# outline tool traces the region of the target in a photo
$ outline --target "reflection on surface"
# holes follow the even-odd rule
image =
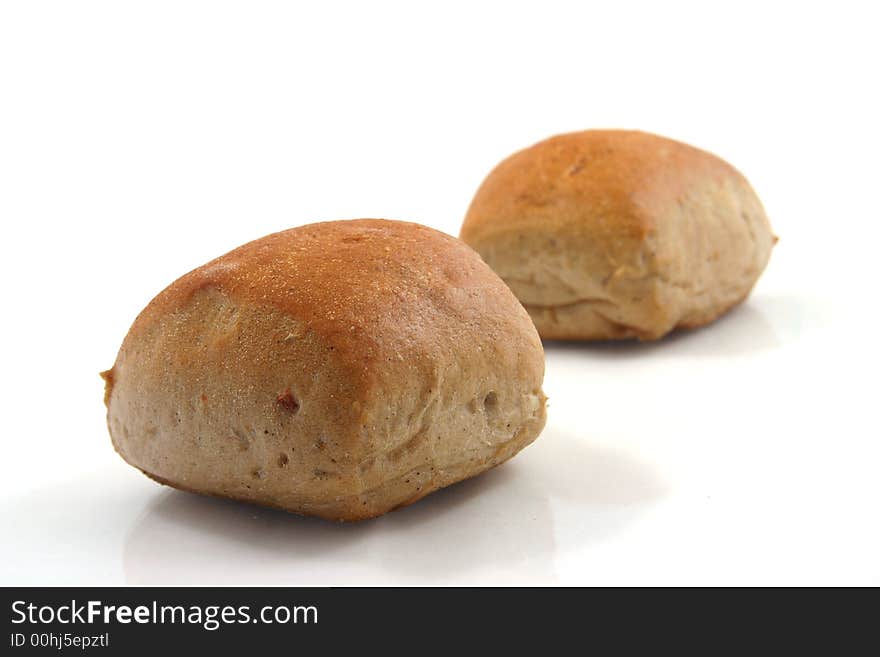
[[[148,506],[126,537],[123,557],[126,580],[133,583],[372,584],[443,583],[555,583],[554,559],[557,532],[566,531],[566,546],[594,541],[628,523],[644,504],[663,494],[663,487],[646,467],[614,451],[589,449],[577,438],[547,430],[532,447],[507,465],[433,494],[413,505],[377,519],[354,524],[338,524],[176,491],[163,491]],[[557,503],[576,526],[559,528],[553,520]]]
[[[64,482],[44,486],[19,496],[0,501],[0,511],[4,532],[0,553],[0,581],[4,585],[33,586],[68,586],[120,585],[119,549],[125,529],[132,521],[133,510],[142,508],[151,486],[138,477],[131,477],[130,468],[124,466],[90,473]]]
[[[766,299],[749,301],[736,307],[710,324],[697,329],[676,331],[658,341],[642,343],[635,340],[598,342],[573,342],[545,341],[545,347],[549,350],[561,352],[586,352],[595,357],[614,359],[664,355],[673,357],[682,356],[733,356],[777,348],[782,344],[776,325],[783,324],[783,331],[791,328],[798,332],[804,310],[801,303],[795,299]]]
[[[389,583],[429,579],[462,578],[467,571],[488,565],[505,568],[530,555],[538,555],[548,568],[541,579],[552,577],[547,556],[552,553],[552,522],[546,500],[526,486],[511,485],[512,474],[501,469],[434,494],[414,505],[372,521],[350,524],[341,524],[175,491],[165,492],[154,501],[126,539],[124,558],[126,578],[132,582],[249,582],[265,584]],[[528,522],[505,522],[506,511],[526,514]]]

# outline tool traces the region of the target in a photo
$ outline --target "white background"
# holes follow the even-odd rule
[[[880,447],[876,414],[878,205],[878,44],[870,3],[377,3],[7,2],[0,5],[0,220],[2,224],[2,422],[0,584],[244,583],[263,584],[880,584]],[[750,301],[715,325],[654,344],[547,346],[549,423],[539,440],[506,466],[375,521],[344,526],[176,492],[149,481],[114,455],[106,430],[99,370],[109,368],[132,319],[154,294],[176,277],[239,244],[267,233],[316,220],[373,216],[415,220],[456,235],[470,198],[483,177],[502,156],[552,134],[593,127],[627,127],[657,132],[714,151],[745,172],[762,198],[780,241]]]

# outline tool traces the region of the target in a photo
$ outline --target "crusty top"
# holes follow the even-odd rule
[[[158,295],[140,314],[125,339],[113,369],[106,373],[109,428],[116,448],[124,459],[157,479],[185,489],[243,499],[332,518],[361,518],[379,514],[504,461],[536,437],[544,423],[543,347],[528,314],[497,275],[462,241],[418,224],[366,219],[312,224],[266,236],[234,250],[181,277]]]
[[[642,339],[657,339],[677,326],[701,326],[744,299],[767,263],[774,240],[767,217],[755,192],[738,170],[716,156],[680,142],[642,132],[615,130],[594,130],[555,136],[517,153],[500,163],[488,176],[474,196],[461,230],[461,238],[479,252],[529,309],[543,338],[600,339],[637,336]]]
[[[590,130],[554,136],[516,153],[501,162],[485,180],[474,198],[461,231],[461,237],[470,244],[480,243],[498,233],[521,229],[538,221],[545,231],[563,235],[575,232],[586,219],[598,223],[606,218],[605,226],[591,226],[591,237],[597,238],[596,228],[603,229],[609,243],[626,238],[640,239],[656,227],[651,222],[658,216],[664,216],[664,209],[678,202],[696,180],[742,177],[733,167],[713,154],[671,139],[639,131],[613,130]]]
[[[242,306],[271,307],[295,318],[305,329],[317,336],[347,365],[363,372],[378,361],[416,357],[467,341],[474,335],[526,340],[540,344],[530,318],[504,284],[470,247],[457,239],[416,223],[374,219],[316,223],[275,233],[246,244],[181,277],[157,296],[138,317],[129,335],[129,341],[167,314],[186,305],[195,292],[213,287]],[[526,346],[511,344],[512,350]]]

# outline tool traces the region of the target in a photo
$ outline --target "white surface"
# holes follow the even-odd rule
[[[1,584],[243,583],[276,584],[558,583],[577,584],[880,584],[880,451],[876,418],[878,175],[877,43],[866,4],[741,4],[724,12],[710,3],[474,4],[428,9],[419,3],[330,5],[305,13],[293,3],[9,3],[0,6],[0,211],[3,223],[3,433],[0,576]],[[455,234],[472,193],[493,164],[512,151],[553,133],[590,127],[634,127],[665,134],[717,152],[746,173],[763,199],[781,240],[750,302],[714,326],[654,344],[546,346],[549,423],[539,440],[506,466],[375,521],[344,527],[163,489],[122,463],[109,446],[97,372],[110,366],[129,323],[151,297],[176,276],[247,240],[278,229],[322,219],[376,216],[416,220]]]

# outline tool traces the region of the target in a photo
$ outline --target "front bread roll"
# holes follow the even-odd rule
[[[122,344],[114,367],[105,373],[109,428],[114,446],[123,459],[157,481],[186,490],[242,500],[332,519],[353,520],[373,517],[412,502],[437,489],[482,472],[510,458],[537,437],[545,422],[543,346],[528,316],[509,289],[469,247],[457,239],[416,224],[383,220],[355,220],[313,224],[273,234],[245,245],[185,275],[160,293],[139,315]]]
[[[461,238],[473,247],[512,289],[531,315],[542,338],[598,340],[636,337],[642,340],[658,339],[677,327],[696,327],[706,324],[745,299],[766,265],[775,240],[760,201],[744,177],[733,167],[712,154],[666,138],[635,131],[595,130],[556,136],[517,153],[500,163],[483,183],[472,202],[461,231]]]

